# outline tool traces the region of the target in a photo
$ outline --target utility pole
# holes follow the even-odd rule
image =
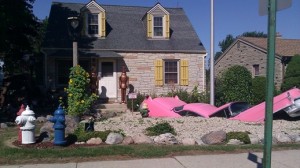
[[[214,0],[211,0],[211,21],[210,40],[211,44],[210,42],[210,104],[213,105],[215,104],[214,89]]]

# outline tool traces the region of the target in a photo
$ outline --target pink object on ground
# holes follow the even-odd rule
[[[300,97],[300,90],[297,88],[293,88],[273,98],[273,113],[275,113],[288,107],[293,105],[294,104],[294,100]],[[231,119],[249,122],[264,122],[265,118],[265,102],[263,102],[259,104],[248,109],[236,116],[232,118]]]

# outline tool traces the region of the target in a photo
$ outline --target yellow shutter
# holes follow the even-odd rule
[[[106,17],[105,12],[102,12],[101,23],[101,36],[104,37],[106,36]]]
[[[163,84],[163,60],[159,59],[161,60],[155,60],[154,64],[155,66],[154,74],[155,84],[157,86],[162,86]]]
[[[169,38],[170,36],[170,22],[169,15],[164,16],[167,18],[165,20],[166,24],[165,22],[166,28],[166,30],[165,28],[166,32],[166,38]]]
[[[180,63],[180,85],[184,85],[187,86],[188,84],[189,77],[188,64],[188,60],[181,60]]]
[[[150,38],[152,37],[153,25],[152,19],[152,15],[151,14],[147,14],[147,37]]]

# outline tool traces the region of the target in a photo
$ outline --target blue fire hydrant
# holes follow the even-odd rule
[[[54,145],[64,145],[66,144],[65,135],[65,113],[62,107],[60,105],[57,110],[54,113],[54,117],[50,118],[49,121],[54,123],[53,127],[54,129]]]

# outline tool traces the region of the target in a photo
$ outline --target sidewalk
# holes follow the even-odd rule
[[[148,159],[127,160],[121,161],[102,161],[88,162],[76,163],[54,164],[46,164],[24,165],[0,166],[0,168],[65,168],[262,168],[262,153],[242,153],[238,154],[224,154],[206,155],[184,156],[177,156],[170,158]],[[272,168],[300,168],[300,150],[288,150],[284,151],[272,151]]]

